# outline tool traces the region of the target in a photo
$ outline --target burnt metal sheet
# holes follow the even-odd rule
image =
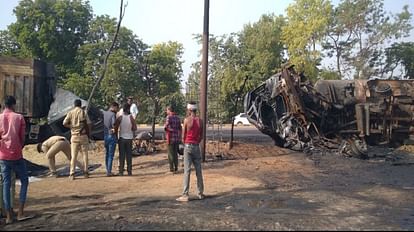
[[[54,100],[50,107],[48,118],[48,124],[53,132],[54,134],[63,135],[69,138],[70,137],[70,133],[69,129],[63,126],[63,121],[69,111],[73,109],[74,101],[79,98],[82,102],[82,106],[87,106],[88,104],[87,100],[82,99],[73,93],[69,91],[62,89],[58,88],[55,95]],[[92,128],[91,135],[93,139],[98,140],[103,140],[103,117],[101,112],[97,107],[91,106],[88,111],[88,115],[92,123]]]

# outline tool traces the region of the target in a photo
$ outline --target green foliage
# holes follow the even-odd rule
[[[84,77],[76,73],[69,73],[67,77],[63,86],[63,88],[72,92],[78,96],[84,99],[87,99],[92,88],[94,83],[94,80],[90,77]]]
[[[93,104],[103,107],[105,107],[113,101],[118,101],[122,100],[127,96],[134,96],[139,99],[145,94],[142,76],[141,65],[143,59],[142,52],[147,46],[134,35],[131,30],[121,27],[116,45],[113,53],[108,62],[108,68],[100,87],[100,91],[98,91],[92,101]],[[90,28],[86,40],[87,42],[80,47],[75,61],[80,64],[78,69],[71,72],[79,73],[77,77],[91,79],[95,83],[102,71],[104,58],[112,42],[116,27],[116,19],[106,15],[97,17],[90,22]],[[89,94],[93,85],[90,85],[88,92]],[[66,83],[65,87],[69,87]]]
[[[401,12],[395,15],[385,12],[383,5],[383,1],[373,0],[342,0],[335,10],[335,13],[332,17],[329,32],[329,36],[330,40],[325,48],[329,50],[332,54],[336,52],[338,72],[344,76],[353,77],[357,79],[367,79],[371,77],[382,77],[384,62],[384,47],[392,40],[397,40],[408,35],[412,27],[410,23],[412,16],[408,10],[408,6],[404,6]]]
[[[147,93],[149,96],[161,98],[169,94],[176,92],[180,87],[180,79],[182,75],[182,60],[183,48],[182,44],[175,42],[168,42],[154,45],[148,57],[149,71],[148,76],[143,79],[147,87]]]
[[[149,53],[144,60],[145,65],[144,68],[143,83],[146,93],[147,99],[143,102],[148,111],[147,114],[143,120],[147,122],[152,121],[153,125],[160,119],[161,107],[171,103],[179,103],[177,96],[180,90],[180,79],[182,75],[182,62],[183,46],[179,42],[171,42],[166,43],[162,43],[154,45]]]
[[[201,62],[197,62],[193,64],[192,65],[192,70],[188,77],[188,79],[186,83],[185,84],[185,98],[187,102],[191,102],[191,101],[195,102],[199,102],[200,84],[199,86],[201,74]]]
[[[241,33],[240,32],[239,46],[241,50],[240,59],[242,65],[246,65],[245,70],[238,80],[239,86],[236,86],[235,91],[239,88],[243,81],[245,76],[249,76],[249,81],[246,87],[248,89],[259,84],[278,71],[282,64],[286,62],[286,61],[283,57],[285,51],[284,44],[282,40],[282,29],[286,23],[284,16],[276,16],[271,14],[269,15],[264,15],[255,23],[246,25]]]
[[[414,79],[414,42],[406,42],[404,43],[394,43],[391,47],[386,49],[386,54],[387,56],[386,61],[386,65],[385,72],[391,72],[390,77],[396,79]],[[394,77],[393,73],[398,66],[402,65],[405,73],[400,76]]]
[[[296,0],[286,9],[287,17],[287,24],[283,28],[283,34],[282,38],[288,49],[289,61],[296,66],[299,72],[303,72],[309,79],[314,80],[318,77],[318,71],[317,67],[320,63],[321,57],[321,51],[318,50],[316,45],[322,41],[326,35],[332,10],[332,6],[329,0]]]
[[[210,59],[209,66],[208,97],[208,116],[210,121],[221,121],[228,122],[236,114],[242,111],[242,99],[248,90],[255,87],[277,71],[285,60],[283,59],[284,47],[281,40],[282,30],[285,20],[282,16],[268,15],[263,15],[258,22],[251,24],[247,24],[241,32],[217,37],[211,35],[209,51]],[[196,63],[192,65],[193,70],[188,79],[186,90],[186,94],[187,100],[192,99],[197,101],[199,92],[200,67],[200,63]],[[201,45],[201,35],[196,38]],[[248,78],[245,87],[242,89],[246,77]],[[236,99],[239,103],[236,108]]]
[[[324,80],[341,80],[341,77],[338,72],[329,70],[321,70],[319,74],[319,79]]]
[[[14,10],[17,19],[18,20],[9,27],[11,32],[16,38],[24,52],[32,57],[55,63],[59,74],[63,75],[67,69],[75,69],[77,65],[75,61],[78,47],[84,43],[89,27],[89,22],[92,17],[92,10],[88,1],[74,0],[39,0],[35,1],[29,0],[22,0]]]
[[[0,55],[5,56],[12,56],[17,57],[22,55],[21,49],[19,44],[16,39],[10,32],[9,30],[0,30]]]

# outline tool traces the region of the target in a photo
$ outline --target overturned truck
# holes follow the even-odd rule
[[[320,80],[313,86],[303,75],[296,72],[293,66],[285,66],[281,72],[271,77],[258,87],[248,93],[245,97],[244,107],[249,120],[253,124],[263,133],[269,135],[278,146],[311,153],[325,149],[329,149],[348,156],[365,158],[368,145],[386,145],[395,146],[403,144],[413,139],[414,133],[414,80]]]

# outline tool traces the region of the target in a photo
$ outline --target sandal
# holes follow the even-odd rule
[[[31,219],[35,217],[35,215],[28,215],[30,216],[26,216],[19,218],[17,218],[17,221],[21,222],[19,221],[25,221]]]

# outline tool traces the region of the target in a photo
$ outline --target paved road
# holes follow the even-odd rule
[[[251,142],[265,144],[274,144],[270,137],[261,133],[256,127],[252,126],[234,126],[234,138],[236,141]],[[211,140],[215,140],[220,139],[226,141],[230,140],[231,126],[226,125],[222,127],[220,131],[219,127],[216,125],[212,126],[209,126],[207,132],[207,138]],[[157,139],[163,139],[164,133],[163,127],[157,126],[155,132]],[[151,126],[139,126],[139,131],[145,130],[146,131],[151,131]]]

